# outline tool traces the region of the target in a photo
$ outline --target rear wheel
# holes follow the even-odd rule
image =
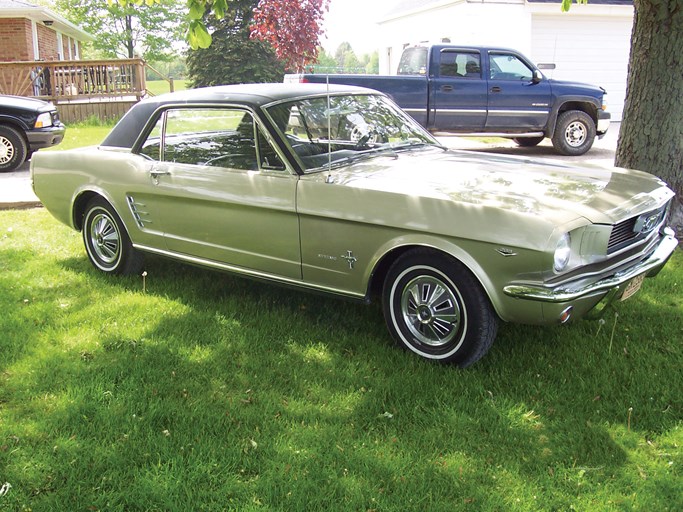
[[[20,131],[10,126],[0,126],[0,171],[9,171],[15,169],[25,161],[27,152],[27,143]]]
[[[84,243],[89,259],[94,266],[105,273],[124,275],[138,273],[142,270],[144,263],[143,255],[133,248],[132,244],[123,224],[111,205],[99,197],[90,201],[86,207],[82,231]]]
[[[596,127],[594,121],[589,115],[582,111],[572,110],[563,113],[559,116],[552,139],[553,147],[561,154],[571,156],[576,156],[584,154],[592,147],[596,136]]]
[[[537,146],[545,138],[542,136],[538,137],[521,137],[513,138],[514,142],[518,145],[522,147],[530,147]]]
[[[400,345],[426,359],[456,363],[461,367],[467,367],[481,358],[491,347],[497,333],[497,317],[481,285],[470,271],[458,261],[445,255],[428,250],[418,249],[400,256],[389,270],[383,288],[383,309],[386,323],[391,334]]]

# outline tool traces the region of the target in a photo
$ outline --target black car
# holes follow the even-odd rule
[[[36,150],[56,145],[62,141],[66,128],[61,122],[57,111],[53,104],[37,99],[14,96],[0,95],[0,172],[12,170],[16,168],[29,158]]]

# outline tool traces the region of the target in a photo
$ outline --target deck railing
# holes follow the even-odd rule
[[[0,63],[0,94],[6,94],[35,97],[57,103],[95,99],[105,100],[130,99],[136,101],[145,95],[146,87],[143,59],[118,59],[116,60],[89,60],[20,62]]]

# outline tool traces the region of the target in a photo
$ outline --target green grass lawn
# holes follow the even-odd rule
[[[658,278],[647,280],[640,292],[608,314],[605,323],[585,322],[551,328],[504,325],[490,354],[468,370],[428,363],[393,346],[382,322],[380,309],[257,283],[149,256],[145,277],[116,278],[96,272],[86,258],[79,234],[56,222],[44,209],[0,212],[0,486],[12,485],[0,499],[0,511],[123,511],[254,510],[425,511],[484,510],[683,511],[683,346],[683,253],[679,250]]]
[[[146,81],[146,87],[154,96],[170,92],[170,87],[168,82],[164,80],[155,80],[151,81]],[[177,91],[184,90],[187,88],[188,80],[176,79],[178,80],[174,80],[174,90]]]

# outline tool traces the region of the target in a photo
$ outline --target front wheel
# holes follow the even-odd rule
[[[389,270],[384,284],[382,301],[385,320],[391,334],[400,345],[424,358],[444,362],[455,363],[464,368],[479,360],[491,347],[497,333],[497,317],[481,285],[474,276],[463,264],[445,255],[427,250],[418,249],[404,254],[396,260]]]
[[[10,126],[0,126],[0,171],[10,171],[15,169],[21,165],[26,159],[27,150],[27,144],[21,132]]]
[[[574,110],[564,112],[559,116],[552,139],[553,146],[558,153],[569,156],[576,156],[584,154],[592,147],[596,136],[596,127],[594,121],[589,115],[582,111]]]
[[[86,207],[82,231],[84,243],[89,259],[94,266],[105,273],[124,275],[138,273],[142,270],[144,262],[143,255],[134,249],[123,224],[111,205],[103,199],[98,197],[90,201]]]

